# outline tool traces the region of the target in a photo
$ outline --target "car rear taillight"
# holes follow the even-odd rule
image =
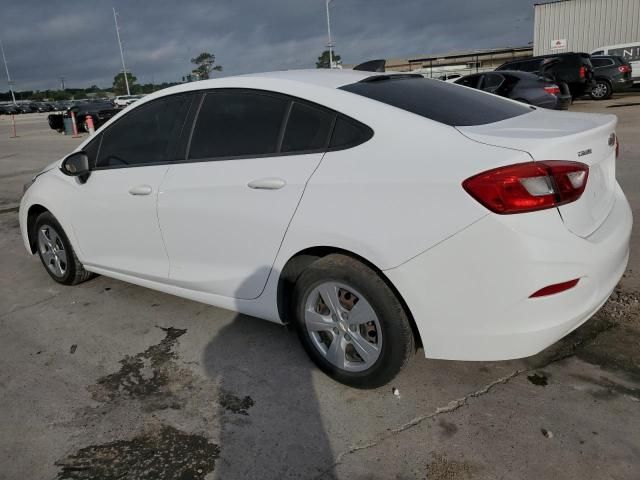
[[[583,64],[580,68],[579,73],[580,78],[586,78],[587,69],[586,68]]]
[[[545,92],[546,92],[549,94],[555,95],[559,95],[561,92],[559,86],[555,85],[552,84],[544,87]]]
[[[621,73],[630,73],[632,70],[630,66],[626,65],[621,65],[623,66],[619,66],[618,69]]]
[[[570,161],[544,161],[540,162],[530,162],[501,167],[484,172],[469,178],[462,183],[463,188],[475,199],[492,212],[500,214],[511,214],[528,212],[546,209],[555,207],[578,200],[584,191],[588,180],[589,167],[582,163]]]

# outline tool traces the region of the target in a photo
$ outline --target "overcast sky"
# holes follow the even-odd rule
[[[327,42],[325,0],[151,0],[147,1],[119,0],[60,0],[18,1],[0,0],[0,38],[4,44],[11,75],[18,90],[58,88],[62,75],[68,87],[111,86],[114,75],[122,70],[115,33],[112,8],[118,11],[127,69],[136,75],[140,83],[178,81],[191,70],[190,59],[203,51],[213,52],[225,70],[214,75],[229,75],[261,71],[312,67]],[[344,63],[356,63],[375,58],[401,58],[425,54],[435,54],[458,50],[526,45],[532,40],[533,0],[334,0],[331,6],[332,36]],[[1,71],[0,91],[8,91],[5,74]]]

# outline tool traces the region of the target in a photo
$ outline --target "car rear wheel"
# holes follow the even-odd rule
[[[415,350],[411,324],[403,307],[392,290],[374,270],[353,258],[344,255],[332,254],[317,260],[301,274],[294,288],[295,322],[299,336],[307,352],[320,369],[339,382],[358,388],[374,388],[382,386],[391,381],[408,361]]]
[[[38,216],[35,225],[35,240],[39,256],[47,272],[56,282],[67,285],[75,285],[90,279],[95,275],[90,272],[86,271],[78,259],[64,231],[54,216],[48,212],[44,212]]]
[[[590,94],[591,98],[595,100],[601,100],[608,99],[612,94],[612,88],[609,82],[605,80],[597,80],[597,81]]]

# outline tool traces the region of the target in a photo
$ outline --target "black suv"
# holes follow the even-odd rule
[[[594,83],[593,80],[594,74],[590,55],[585,53],[563,53],[558,54],[539,56],[526,59],[508,62],[500,66],[495,70],[516,70],[537,73],[546,77],[550,77],[557,82],[563,82],[567,84],[574,99],[583,95],[591,91]]]
[[[603,100],[608,98],[615,92],[623,91],[629,88],[633,85],[632,72],[632,67],[623,57],[602,55],[603,56],[592,56],[591,61],[594,68],[595,84],[590,93],[591,98],[595,100]]]

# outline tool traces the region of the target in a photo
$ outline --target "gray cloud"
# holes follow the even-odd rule
[[[11,74],[20,90],[56,88],[62,75],[69,87],[84,87],[94,84],[104,87],[111,85],[113,77],[121,68],[111,9],[115,6],[118,11],[128,70],[132,70],[141,82],[177,81],[191,70],[190,58],[203,51],[212,51],[224,68],[222,75],[295,68],[312,68],[327,41],[324,0],[259,0],[127,1],[55,0],[32,2],[10,2],[3,0],[0,36],[5,45]],[[345,63],[355,63],[373,58],[395,58],[468,49],[526,45],[532,38],[533,0],[334,0],[331,7],[333,36],[336,49]],[[0,82],[0,91],[6,90],[6,80]]]

